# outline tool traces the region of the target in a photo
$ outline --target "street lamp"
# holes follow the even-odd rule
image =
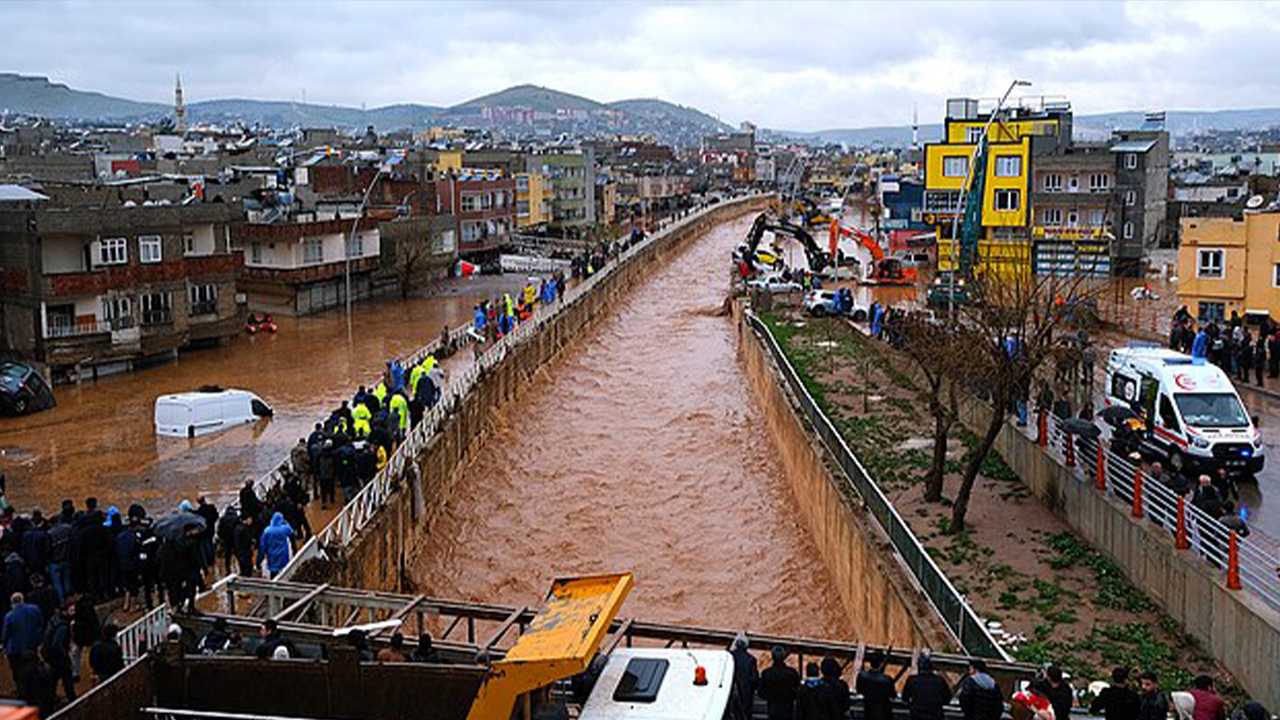
[[[996,107],[991,113],[974,147],[967,164],[966,175],[958,196],[957,211],[953,216],[951,246],[951,274],[949,279],[948,308],[949,321],[954,324],[955,309],[954,298],[955,286],[958,269],[958,223],[961,209],[972,181],[976,159],[983,146],[987,142],[989,130],[1009,96],[1016,87],[1029,87],[1033,84],[1028,80],[1014,79],[999,100]]]
[[[367,207],[373,190],[379,179],[388,169],[386,164],[381,164],[363,194],[362,200],[356,211],[350,234],[346,240],[344,250],[344,280],[345,312],[349,319],[351,311],[351,256],[359,223]]]

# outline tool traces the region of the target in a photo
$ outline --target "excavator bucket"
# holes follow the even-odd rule
[[[633,575],[622,573],[559,579],[555,580],[541,610],[503,659],[493,663],[468,714],[468,720],[509,720],[519,696],[583,672],[587,668],[633,584]]]

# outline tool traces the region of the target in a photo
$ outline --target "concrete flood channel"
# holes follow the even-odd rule
[[[902,580],[879,577],[893,565],[869,561],[878,550],[864,535],[832,533],[829,520],[853,507],[836,494],[812,490],[814,479],[831,482],[815,453],[784,452],[778,440],[808,442],[779,434],[764,405],[777,399],[757,395],[740,356],[735,321],[724,312],[730,251],[748,228],[752,206],[721,207],[712,218],[635,258],[513,352],[468,394],[418,458],[419,478],[408,492],[396,493],[344,553],[304,565],[294,579],[514,605],[538,605],[550,579],[558,575],[621,570],[635,571],[637,582],[627,603],[626,615],[646,620],[878,643],[951,647],[929,612],[903,599]],[[852,541],[865,546],[853,552],[833,552],[819,543]],[[798,467],[807,475],[799,482],[791,477]]]

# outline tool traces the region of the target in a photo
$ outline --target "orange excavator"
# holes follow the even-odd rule
[[[866,269],[864,276],[860,281],[865,284],[908,286],[916,284],[918,277],[917,267],[904,265],[900,259],[885,256],[884,251],[873,237],[855,227],[841,227],[837,221],[832,221],[830,228],[831,245],[838,248],[840,237],[848,238],[854,241],[859,248],[865,249],[866,260],[859,256],[858,260]],[[862,251],[856,254],[862,257]]]

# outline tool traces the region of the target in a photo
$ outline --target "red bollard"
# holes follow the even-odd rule
[[[1048,441],[1048,419],[1047,414],[1044,409],[1038,409],[1038,430],[1037,443],[1042,448],[1047,447]]]
[[[1232,590],[1240,590],[1242,587],[1239,570],[1238,547],[1238,537],[1236,531],[1232,530],[1229,534],[1228,568],[1227,579],[1227,587]]]
[[[1074,435],[1066,434],[1065,437],[1065,462],[1067,467],[1076,467],[1076,455]]]
[[[1132,516],[1139,519],[1144,516],[1142,498],[1143,482],[1141,468],[1135,468],[1134,479],[1134,490]]]
[[[1100,492],[1105,492],[1106,488],[1106,461],[1103,447],[1100,438],[1097,447],[1096,470],[1096,487]]]
[[[1177,516],[1177,521],[1175,535],[1175,549],[1184,550],[1190,547],[1186,522],[1186,501],[1185,497],[1179,497],[1178,501]]]

